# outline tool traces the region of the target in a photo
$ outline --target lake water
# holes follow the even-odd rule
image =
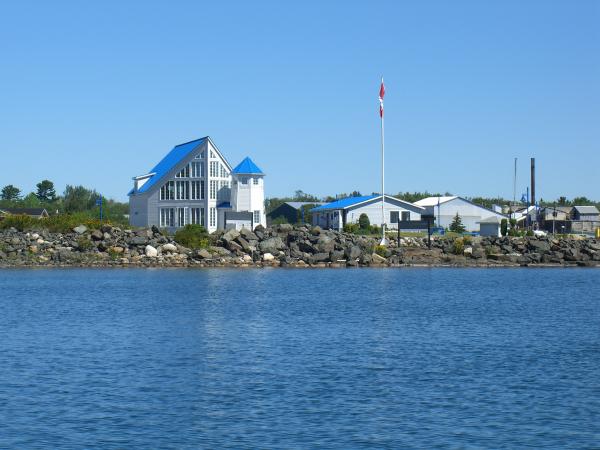
[[[600,269],[337,269],[321,270],[52,269],[48,270],[0,270],[0,448],[49,448],[277,448],[599,448],[600,440]]]

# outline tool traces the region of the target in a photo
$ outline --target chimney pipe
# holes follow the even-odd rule
[[[535,180],[535,158],[531,158],[531,205],[535,206],[536,205],[536,201]]]

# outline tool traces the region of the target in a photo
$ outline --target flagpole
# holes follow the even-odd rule
[[[381,204],[382,222],[382,238],[381,245],[386,245],[385,232],[385,217],[384,208],[385,200],[384,202],[385,190],[385,158],[384,135],[384,118],[382,113],[381,118],[381,156],[382,160],[381,167],[381,176],[382,184],[381,188],[382,196]]]

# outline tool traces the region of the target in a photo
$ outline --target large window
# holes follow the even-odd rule
[[[227,177],[227,173],[226,168],[222,165],[220,165],[220,174],[221,178],[225,178]]]
[[[216,225],[216,208],[210,208],[210,213],[209,226],[211,227],[215,227]]]
[[[191,208],[190,211],[190,222],[193,224],[198,224],[203,226],[205,225],[204,220],[204,208]]]
[[[260,210],[256,210],[254,211],[253,212],[253,219],[254,225],[256,225],[260,223]]]
[[[213,177],[217,177],[218,175],[219,163],[216,161],[211,161],[210,164],[210,176]]]
[[[204,199],[204,181],[192,181],[191,183],[190,181],[191,187],[191,194],[190,199],[193,200],[199,200]]]
[[[176,188],[175,199],[178,200],[188,200],[189,198],[189,182],[187,181],[176,181]]]
[[[390,214],[390,223],[394,224],[398,223],[399,219],[399,211],[391,211]]]
[[[219,183],[215,180],[211,180],[210,183],[210,187],[209,198],[212,199],[216,199],[217,197],[217,183]]]
[[[186,207],[180,207],[178,208],[177,209],[177,226],[180,227],[184,227],[187,223],[187,216],[188,208]]]
[[[177,178],[186,178],[190,176],[190,167],[191,166],[187,165],[179,171],[175,176]]]
[[[410,221],[410,212],[408,211],[402,211],[401,220],[404,221]]]
[[[191,165],[191,177],[194,178],[199,178],[203,176],[203,162],[193,162],[189,165]]]
[[[163,227],[174,227],[175,225],[175,209],[173,208],[161,208],[160,211],[160,226]]]
[[[168,182],[164,184],[161,188],[160,193],[160,200],[174,200],[175,196],[175,185],[174,181],[168,181]]]

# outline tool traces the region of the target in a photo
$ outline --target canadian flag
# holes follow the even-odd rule
[[[384,112],[384,101],[383,103],[385,92],[385,88],[383,80],[383,78],[382,77],[381,84],[379,93],[380,111],[380,117],[383,118]]]

